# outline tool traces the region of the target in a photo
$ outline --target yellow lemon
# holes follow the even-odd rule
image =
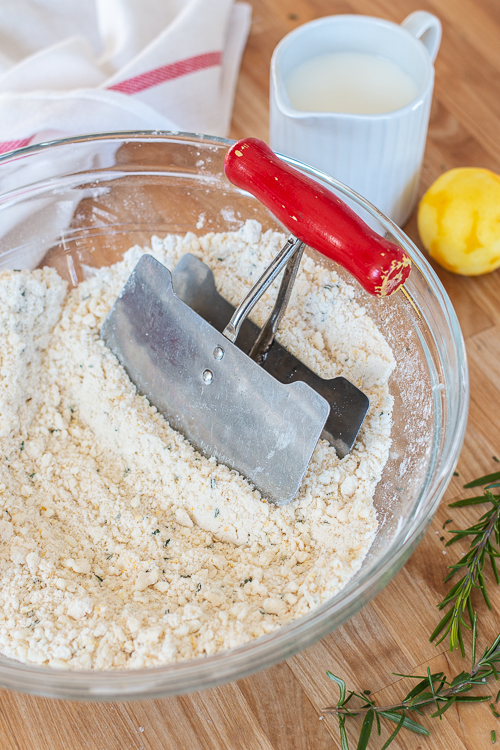
[[[492,271],[500,266],[500,176],[487,169],[466,167],[453,169],[444,173],[434,182],[421,199],[418,211],[418,229],[422,241],[431,256],[442,266],[449,271],[462,275],[481,275]]]

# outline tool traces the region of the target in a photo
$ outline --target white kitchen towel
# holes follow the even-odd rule
[[[153,129],[181,130],[224,136],[228,132],[239,66],[250,25],[251,7],[246,3],[229,0],[0,0],[0,153],[54,138],[101,132]]]

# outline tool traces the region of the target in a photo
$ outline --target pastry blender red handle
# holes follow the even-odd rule
[[[224,167],[227,178],[236,186],[249,192],[265,205],[278,220],[298,239],[339,264],[355,277],[365,290],[376,296],[382,297],[391,295],[407,280],[410,270],[410,258],[399,246],[379,236],[333,192],[285,163],[262,141],[255,138],[246,138],[235,143],[227,152]]]

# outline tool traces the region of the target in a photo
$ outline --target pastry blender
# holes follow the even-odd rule
[[[225,174],[232,183],[256,196],[293,234],[236,310],[216,292],[212,271],[193,255],[185,255],[172,273],[150,255],[144,255],[137,264],[103,324],[100,335],[119,360],[138,389],[198,451],[240,472],[268,499],[282,506],[295,498],[319,438],[328,440],[342,459],[351,450],[370,403],[366,395],[342,376],[324,381],[273,339],[288,302],[306,243],[343,266],[371,293],[381,297],[393,293],[406,279],[410,269],[408,257],[401,248],[376,234],[353,212],[335,194],[281,161],[263,142],[250,138],[235,143],[226,154]],[[282,271],[283,275],[271,315],[261,330],[247,318],[253,307]]]

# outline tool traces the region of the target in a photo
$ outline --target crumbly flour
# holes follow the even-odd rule
[[[185,252],[194,253],[213,269],[219,291],[236,305],[286,239],[250,220],[238,233],[153,237],[151,248],[132,247],[115,266],[88,270],[88,278],[66,296],[66,285],[53,269],[0,273],[0,652],[21,661],[69,669],[103,669],[153,666],[233,648],[303,615],[338,591],[360,566],[378,526],[371,498],[389,453],[392,400],[386,383],[395,363],[390,347],[354,298],[353,288],[310,259],[304,260],[278,340],[324,378],[343,375],[362,388],[370,398],[370,410],[353,451],[341,461],[327,442],[319,441],[297,499],[282,509],[265,502],[242,476],[198,454],[134,388],[118,362],[99,338],[99,327],[141,254],[147,250],[171,269]],[[272,303],[272,292],[258,306],[253,319],[262,325]]]

